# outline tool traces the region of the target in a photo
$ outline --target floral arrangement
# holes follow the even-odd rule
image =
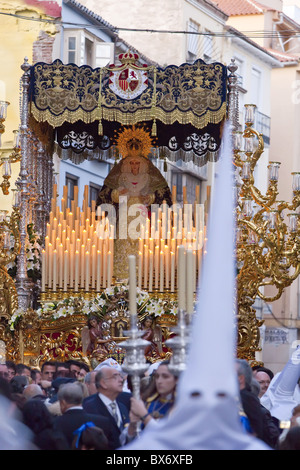
[[[35,282],[41,278],[41,262],[40,264],[41,257],[41,253],[42,249],[40,237],[34,230],[34,226],[32,223],[27,225],[28,238],[26,242],[27,270],[27,276]],[[16,260],[7,265],[8,274],[15,279],[17,268]]]
[[[9,320],[8,323],[9,330],[12,332],[14,332],[18,324],[22,317],[25,313],[25,311],[19,308],[13,314]]]
[[[122,308],[124,312],[124,316],[129,316],[128,305],[128,297],[129,291],[127,285],[120,285],[105,289],[102,293],[96,296],[91,301],[82,297],[69,297],[59,301],[47,302],[40,308],[36,312],[39,317],[50,314],[52,319],[54,320],[71,315],[77,314],[89,316],[94,315],[100,318],[104,318],[106,314],[113,317],[118,315],[118,311]],[[160,299],[156,299],[149,295],[149,293],[137,288],[137,310],[138,316],[142,317],[148,315],[155,317],[159,317],[162,315],[177,315],[177,302],[165,302]],[[22,310],[17,310],[12,316],[9,322],[9,327],[12,332],[15,328],[16,324],[24,313]]]

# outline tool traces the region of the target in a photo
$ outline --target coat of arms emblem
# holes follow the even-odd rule
[[[109,86],[112,91],[118,96],[124,99],[129,100],[133,99],[140,95],[148,86],[148,80],[147,71],[140,67],[134,64],[138,57],[136,54],[126,53],[128,54],[121,54],[119,58],[122,64],[119,68],[114,67],[110,74],[109,82]]]

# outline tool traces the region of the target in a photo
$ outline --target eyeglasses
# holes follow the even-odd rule
[[[121,373],[116,373],[111,376],[103,379],[105,380],[116,379],[120,377],[123,379],[123,377]]]

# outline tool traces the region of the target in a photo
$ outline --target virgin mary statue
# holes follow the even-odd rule
[[[160,205],[164,202],[171,207],[172,203],[171,192],[165,179],[148,157],[153,145],[149,133],[142,128],[132,126],[124,130],[119,137],[117,143],[122,159],[112,169],[106,178],[97,200],[97,207],[101,206],[107,208],[106,204],[113,204],[117,220],[114,256],[114,275],[117,280],[124,280],[128,278],[128,255],[138,255],[138,242],[141,232],[141,227],[148,217],[151,221],[151,204]]]

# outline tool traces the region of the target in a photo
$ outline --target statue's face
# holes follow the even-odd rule
[[[95,318],[91,318],[90,321],[90,323],[91,327],[95,328],[97,325],[97,320]]]
[[[138,160],[131,160],[130,162],[130,166],[132,174],[137,175],[139,173],[140,165],[140,161]]]
[[[150,328],[152,325],[152,320],[150,319],[146,319],[144,324],[146,328]]]
[[[129,141],[127,145],[128,152],[128,156],[132,156],[133,157],[141,155],[142,151],[142,145],[140,141],[134,139],[134,140]]]

